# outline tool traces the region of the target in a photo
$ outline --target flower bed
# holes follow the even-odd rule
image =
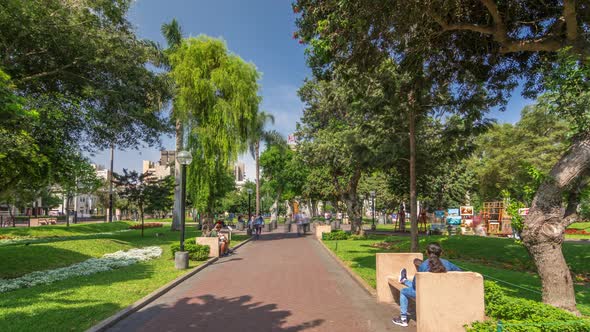
[[[18,278],[10,279],[0,279],[0,293],[2,293],[22,288],[26,288],[41,284],[48,284],[73,277],[90,275],[100,272],[107,271],[131,265],[141,261],[150,260],[161,256],[162,252],[161,247],[153,246],[152,247],[138,248],[125,251],[119,251],[110,254],[106,254],[101,258],[92,258],[80,263],[74,264],[67,267],[44,271],[38,271],[30,273]]]
[[[566,229],[565,232],[565,234],[576,235],[590,235],[590,232],[587,231],[582,229]]]
[[[144,223],[143,228],[158,228],[163,226],[163,224],[161,223]],[[139,224],[135,224],[130,226],[129,229],[142,229],[142,226],[140,222]]]

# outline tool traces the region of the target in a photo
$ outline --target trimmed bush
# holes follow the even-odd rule
[[[323,233],[322,235],[322,239],[325,240],[345,240],[349,239],[350,235],[350,233],[340,230],[333,230],[332,232],[328,233]]]
[[[492,321],[476,322],[467,328],[467,331],[478,332],[488,331],[535,332],[590,332],[590,320],[581,319],[568,312],[540,302],[507,296],[504,292],[495,282],[489,281],[485,281],[485,312],[487,316],[492,318]],[[503,329],[498,329],[498,321],[501,321]]]
[[[200,261],[207,260],[209,256],[210,248],[208,245],[193,244],[189,244],[185,243],[184,248],[189,254],[189,260]],[[174,258],[175,253],[180,250],[180,244],[172,244],[171,247],[172,254],[172,258]]]

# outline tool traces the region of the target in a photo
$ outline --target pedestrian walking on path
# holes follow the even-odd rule
[[[262,227],[264,226],[264,220],[262,216],[261,215],[257,215],[257,217],[254,221],[255,233],[255,238],[258,239],[259,239],[260,236],[262,231]]]

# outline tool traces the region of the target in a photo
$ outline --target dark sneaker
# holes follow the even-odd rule
[[[407,272],[405,268],[402,268],[400,271],[399,282],[402,283],[407,280]]]
[[[401,317],[395,317],[397,318],[393,318],[392,321],[395,324],[403,327],[407,327],[408,325],[407,319],[405,319]]]

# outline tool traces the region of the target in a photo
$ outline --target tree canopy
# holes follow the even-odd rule
[[[187,145],[193,156],[193,161],[189,167],[187,185],[189,197],[200,211],[213,212],[214,203],[233,188],[232,170],[239,153],[245,151],[250,123],[256,119],[260,98],[258,94],[258,84],[259,74],[254,66],[244,61],[236,55],[230,53],[223,41],[205,36],[184,39],[181,44],[170,51],[169,56],[171,67],[170,77],[173,79],[176,91],[173,103],[176,117],[187,127]]]

